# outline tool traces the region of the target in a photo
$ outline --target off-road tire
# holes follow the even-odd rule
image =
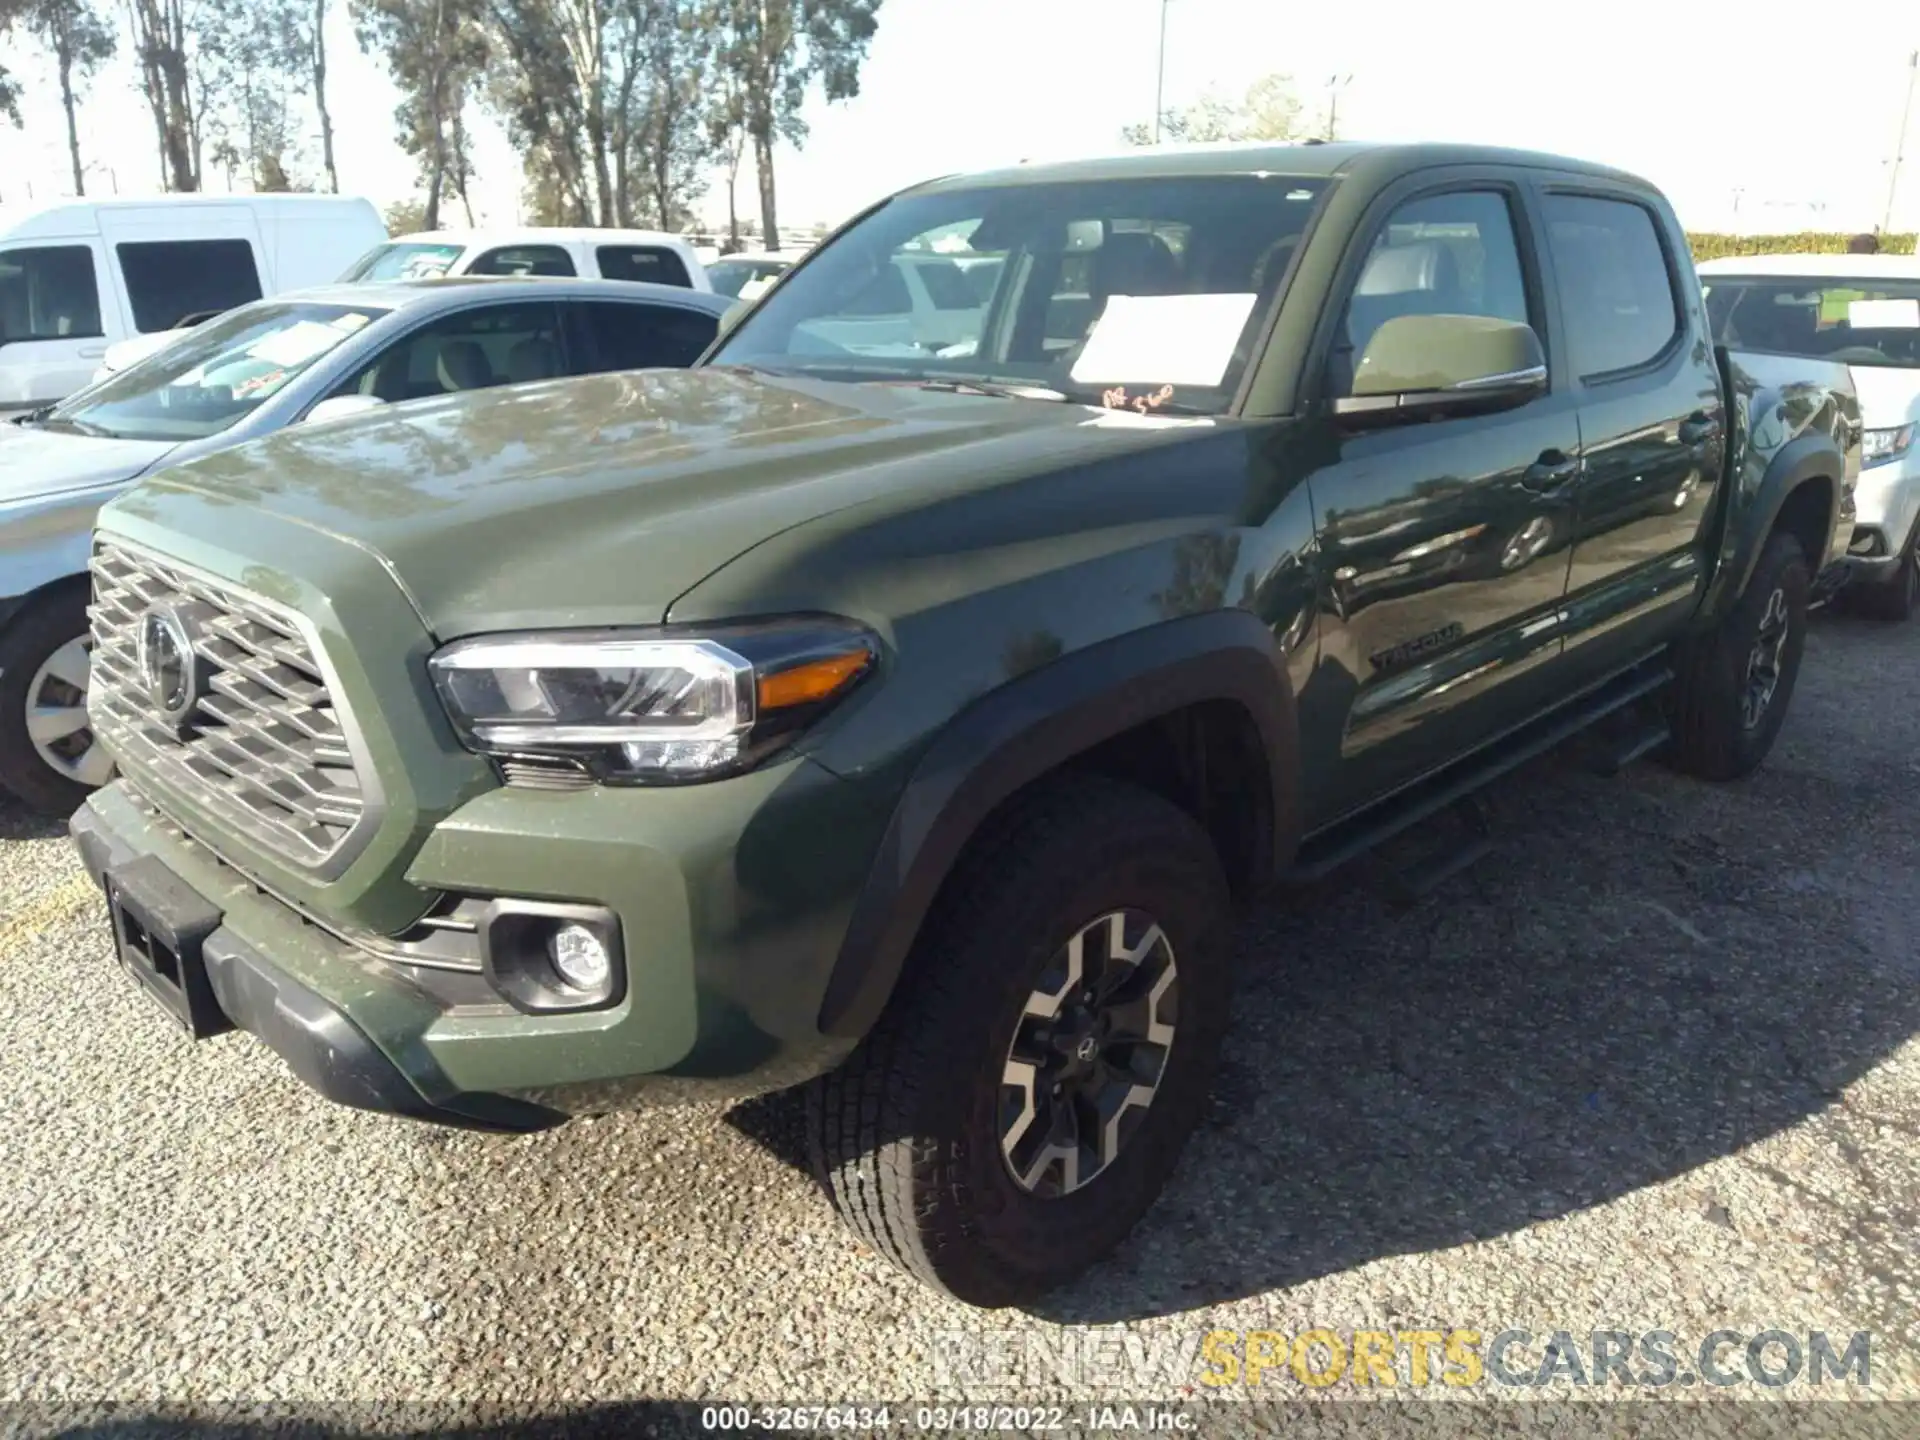
[[[1742,778],[1757,768],[1770,752],[1789,706],[1807,635],[1811,573],[1800,541],[1784,530],[1770,535],[1741,596],[1713,630],[1683,643],[1677,658],[1677,673],[1668,696],[1668,716],[1673,739],[1665,757],[1674,768],[1703,779],[1725,781]],[[1756,725],[1748,727],[1741,714],[1748,683],[1748,664],[1775,593],[1783,597],[1788,631],[1779,652],[1778,679]]]
[[[1230,1005],[1232,904],[1217,854],[1206,833],[1185,812],[1151,792],[1095,776],[1052,781],[994,821],[971,846],[930,914],[887,1010],[846,1063],[809,1087],[807,1125],[813,1164],[839,1216],[872,1248],[923,1282],[965,1303],[991,1308],[1030,1300],[1080,1274],[1119,1245],[1155,1201],[1191,1132],[1201,1125]],[[998,1115],[1003,1065],[1023,1008],[1050,960],[1090,920],[1124,907],[1146,911],[1162,927],[1178,960],[1178,1020],[1155,1097],[1107,1167],[1068,1194],[1042,1199],[1017,1185],[1003,1156]]]
[[[1916,526],[1916,533],[1907,538],[1894,574],[1880,582],[1849,585],[1846,592],[1847,608],[1862,616],[1888,622],[1905,622],[1911,618],[1920,602],[1920,556],[1916,556],[1916,547],[1920,545],[1920,526]]]
[[[80,807],[91,789],[51,769],[28,736],[26,726],[27,689],[53,652],[88,630],[86,586],[69,585],[48,593],[15,617],[0,635],[0,787],[33,809],[48,816],[65,817]]]

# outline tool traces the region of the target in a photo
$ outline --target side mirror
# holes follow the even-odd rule
[[[386,402],[376,396],[354,394],[333,396],[322,400],[311,409],[304,418],[303,424],[339,419],[381,408]]]
[[[1481,316],[1439,314],[1398,316],[1384,322],[1368,342],[1355,367],[1350,394],[1334,399],[1334,412],[1350,424],[1381,424],[1459,414],[1489,413],[1517,407],[1547,392],[1548,374],[1544,352],[1534,331],[1528,324]]]

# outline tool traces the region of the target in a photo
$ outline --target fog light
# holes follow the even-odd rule
[[[617,916],[604,906],[500,898],[487,901],[476,918],[483,974],[493,989],[516,1008],[532,1014],[603,1010],[618,1006],[626,997],[627,981],[621,929]]]
[[[561,926],[553,934],[548,944],[549,958],[559,976],[569,984],[581,990],[593,991],[605,986],[611,974],[611,957],[603,940],[586,926],[570,923]]]

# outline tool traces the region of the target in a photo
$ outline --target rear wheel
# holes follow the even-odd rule
[[[1218,859],[1205,832],[1178,807],[1135,787],[1089,778],[1054,783],[1022,804],[973,848],[931,917],[888,1011],[845,1065],[810,1088],[809,1129],[815,1164],[840,1216],[872,1247],[919,1279],[969,1304],[995,1306],[1030,1299],[1081,1273],[1121,1242],[1156,1199],[1189,1134],[1200,1124],[1228,1010],[1230,901]]]
[[[0,635],[0,785],[41,813],[64,816],[76,809],[90,792],[112,778],[112,762],[90,728],[85,708],[90,670],[86,588],[78,585],[60,588],[31,603]]]
[[[1706,779],[1729,780],[1747,776],[1765,760],[1783,723],[1797,676],[1806,635],[1810,575],[1803,549],[1792,535],[1780,530],[1769,538],[1743,593],[1714,630],[1687,642],[1678,658],[1678,671],[1668,702],[1673,737],[1669,757],[1677,769]]]

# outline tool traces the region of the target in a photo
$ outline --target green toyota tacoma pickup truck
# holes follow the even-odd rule
[[[816,1164],[839,1212],[870,1244],[924,1280],[976,1305],[1019,1302],[1084,1271],[1140,1220],[1198,1122],[1232,1007],[1234,902],[1277,880],[1315,876],[1578,731],[1615,763],[1658,750],[1681,772],[1732,780],[1762,762],[1790,704],[1812,587],[1846,550],[1859,457],[1858,409],[1844,367],[1715,350],[1682,233],[1662,195],[1629,175],[1539,155],[1480,149],[1322,145],[1137,154],[938,180],[893,195],[852,220],[732,323],[696,369],[603,375],[429,400],[293,431],[166,471],[104,508],[93,548],[91,721],[119,768],[71,822],[88,869],[105,886],[122,965],[196,1037],[243,1028],[334,1101],[460,1126],[523,1132],[620,1106],[805,1085]],[[901,300],[906,266],[943,307],[932,330]]]

